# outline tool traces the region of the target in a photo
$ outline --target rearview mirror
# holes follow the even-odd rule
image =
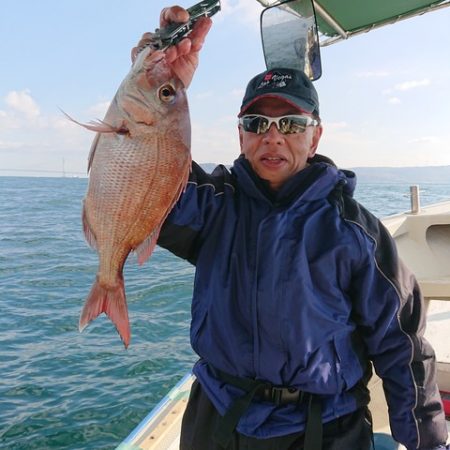
[[[286,0],[264,9],[261,15],[261,35],[264,55],[267,69],[278,67],[292,68],[304,71],[312,81],[319,79],[322,73],[319,41],[314,9],[311,0]]]

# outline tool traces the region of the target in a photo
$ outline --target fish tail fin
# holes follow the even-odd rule
[[[92,287],[84,306],[80,316],[79,327],[81,333],[91,321],[104,312],[114,324],[124,344],[126,349],[129,344],[131,335],[128,314],[123,278],[119,278],[117,285],[112,288],[103,287],[97,280]]]

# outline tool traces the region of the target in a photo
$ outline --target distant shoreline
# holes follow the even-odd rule
[[[395,184],[404,183],[418,184],[429,183],[450,184],[450,166],[424,166],[422,167],[359,167],[349,168],[356,174],[358,182],[389,183],[397,183]]]
[[[404,183],[417,184],[423,184],[427,183],[440,184],[450,184],[450,166],[418,166],[416,167],[358,167],[342,168],[356,173],[358,183],[406,184]],[[74,178],[87,178],[87,173],[65,171],[64,173],[54,170],[0,169],[0,176],[9,177],[29,177]],[[200,163],[201,167],[208,172],[212,172],[217,165],[216,163]],[[225,166],[230,167],[230,165]]]
[[[371,183],[402,184],[408,183],[413,184],[431,183],[450,184],[450,166],[425,166],[403,167],[339,167],[342,169],[354,171],[356,175],[358,183]],[[201,167],[209,173],[218,165],[213,163],[200,163]]]

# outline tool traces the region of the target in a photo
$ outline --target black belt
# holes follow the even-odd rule
[[[320,400],[318,396],[305,392],[293,387],[275,386],[265,381],[258,380],[247,378],[236,377],[221,371],[210,366],[212,372],[222,381],[238,388],[246,392],[243,396],[236,399],[223,417],[219,421],[215,434],[215,439],[217,443],[226,448],[238,423],[240,418],[248,408],[254,398],[272,402],[277,406],[289,404],[296,404],[308,401],[308,414],[305,432],[304,446],[304,450],[322,450],[322,409]]]
[[[293,387],[273,386],[275,385],[265,384],[261,391],[256,393],[256,397],[264,401],[271,402],[278,406],[293,403],[299,403],[303,401],[305,397],[305,392]]]

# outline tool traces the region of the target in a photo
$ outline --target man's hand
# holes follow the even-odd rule
[[[183,83],[186,88],[190,85],[195,71],[199,62],[199,53],[203,45],[206,36],[212,24],[211,18],[201,17],[195,24],[189,36],[180,41],[178,44],[171,46],[165,50],[166,60],[169,64],[174,72]],[[172,23],[186,23],[189,19],[189,13],[183,8],[179,6],[172,6],[161,11],[160,18],[160,27],[163,28]],[[138,49],[151,41],[151,33],[144,33],[137,46],[132,49],[131,57],[133,63],[138,53]]]

